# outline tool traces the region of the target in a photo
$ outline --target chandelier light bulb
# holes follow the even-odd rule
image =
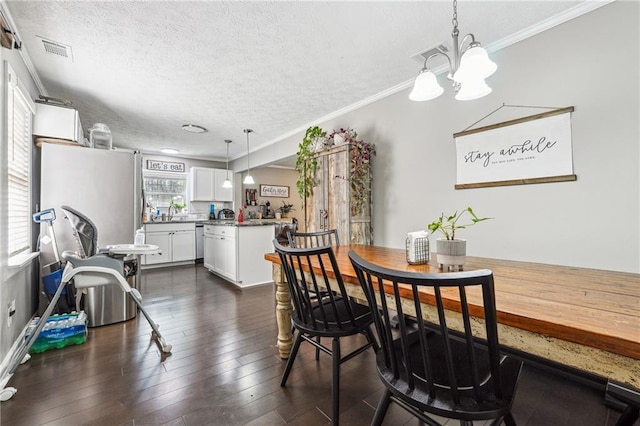
[[[489,94],[493,91],[486,83],[483,78],[477,78],[468,80],[461,84],[461,86],[458,92],[455,97],[456,100],[464,101],[465,100],[472,100],[480,98]]]
[[[416,79],[413,88],[408,98],[413,101],[427,101],[435,98],[441,95],[445,91],[439,84],[434,73],[425,68],[421,72]]]
[[[479,46],[474,46],[467,50],[462,56],[459,69],[457,71],[454,76],[455,81],[463,83],[467,80],[480,78],[484,79],[494,74],[497,69],[497,65],[489,59],[488,55],[485,49]]]

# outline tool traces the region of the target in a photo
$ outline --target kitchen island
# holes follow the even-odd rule
[[[217,221],[204,221],[204,266],[211,272],[242,288],[273,282],[270,263],[264,259],[264,253],[274,251],[272,242],[275,232],[274,223],[269,221],[254,220],[241,223],[231,221],[217,220]]]

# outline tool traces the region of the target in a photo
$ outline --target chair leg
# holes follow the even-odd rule
[[[512,413],[508,413],[503,419],[506,426],[516,426],[516,423]]]
[[[339,426],[339,383],[340,361],[341,357],[340,350],[340,345],[339,338],[333,338],[332,347],[332,422],[334,426]]]
[[[625,410],[621,415],[616,423],[616,426],[632,426],[639,417],[640,411],[638,407],[634,407],[630,405]]]
[[[315,353],[315,358],[317,362],[319,359],[320,353],[320,349],[317,347],[316,346]],[[320,335],[316,337],[316,341],[320,346],[321,340]]]
[[[387,412],[389,406],[391,402],[391,393],[386,387],[384,393],[380,399],[373,419],[371,425],[377,426],[381,425]]]
[[[379,348],[379,346],[375,337],[375,336],[372,331],[370,326],[364,330],[364,331],[367,338],[370,343],[371,343],[373,348],[375,352],[377,352]]]
[[[287,363],[281,382],[280,386],[282,387],[286,386],[286,382],[290,373],[292,366],[294,362],[302,340],[302,333],[298,332],[291,352],[287,361]]]

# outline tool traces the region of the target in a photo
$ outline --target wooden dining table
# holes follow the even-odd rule
[[[501,347],[577,371],[627,384],[636,389],[640,388],[640,274],[468,256],[463,270],[491,269],[494,275],[499,339]],[[401,271],[433,273],[447,273],[438,267],[433,253],[429,264],[413,265],[407,263],[405,250],[375,246],[354,245],[334,247],[337,263],[349,295],[361,301],[366,300],[348,256],[349,251],[353,250],[366,260],[381,266]],[[276,287],[276,316],[278,327],[277,344],[281,357],[288,358],[292,346],[291,321],[291,299],[284,277],[279,256],[275,253],[267,253],[264,258],[273,263],[273,280]],[[421,296],[421,310],[433,309],[433,296],[426,290]],[[452,311],[459,310],[459,300],[445,295],[445,306]],[[305,265],[304,269],[311,273],[320,273],[319,269]],[[327,272],[330,278],[335,278],[335,273],[330,266]]]

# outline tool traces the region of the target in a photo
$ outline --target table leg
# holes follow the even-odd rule
[[[276,290],[275,296],[276,302],[276,318],[278,329],[277,345],[281,358],[285,359],[289,357],[293,343],[291,319],[292,312],[291,297],[283,274],[281,265],[273,263],[273,279]]]

